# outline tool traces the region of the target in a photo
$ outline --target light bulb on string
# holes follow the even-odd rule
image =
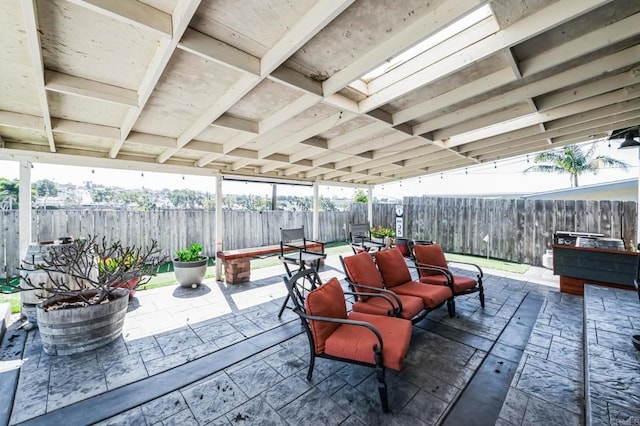
[[[465,169],[465,173],[467,176],[468,172],[468,170],[466,167]]]
[[[497,169],[497,164],[498,163],[494,162],[494,169]]]
[[[443,174],[442,172],[440,178],[443,179]]]

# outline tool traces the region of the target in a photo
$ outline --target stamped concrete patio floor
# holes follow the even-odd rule
[[[402,371],[387,370],[391,413],[382,414],[373,369],[323,359],[317,360],[312,382],[306,380],[309,346],[296,315],[287,308],[281,320],[276,317],[285,295],[282,267],[253,270],[252,282],[241,285],[229,285],[210,280],[197,289],[166,287],[137,293],[129,306],[122,338],[104,348],[76,356],[49,357],[41,349],[37,329],[27,332],[14,324],[7,330],[0,353],[0,401],[3,409],[0,424],[94,424],[169,425],[289,424],[294,425],[457,424],[581,424],[585,422],[582,350],[582,298],[558,293],[556,280],[548,271],[535,267],[526,275],[508,276],[491,271],[485,279],[486,307],[482,310],[476,295],[456,299],[457,317],[449,319],[445,307],[430,313],[426,319],[414,326],[410,350]],[[330,256],[321,271],[321,278],[344,277],[337,256]]]

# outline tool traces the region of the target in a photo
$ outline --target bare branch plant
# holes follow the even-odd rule
[[[66,299],[76,298],[77,302],[70,304],[66,302],[64,307],[83,306],[105,303],[119,296],[118,288],[120,284],[139,278],[136,287],[147,283],[166,259],[155,240],[147,247],[124,246],[118,241],[109,243],[104,236],[100,241],[96,236],[90,236],[86,239],[76,239],[72,243],[53,247],[42,255],[42,259],[23,260],[21,268],[22,291],[42,290],[43,298],[48,298],[56,294]],[[35,279],[34,273],[46,273],[47,280]]]

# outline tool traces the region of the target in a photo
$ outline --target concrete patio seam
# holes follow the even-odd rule
[[[194,383],[220,371],[235,363],[239,362],[269,348],[298,335],[303,332],[295,319],[283,325],[242,341],[166,371],[147,378],[63,407],[19,423],[21,425],[82,424],[92,424],[109,418]]]

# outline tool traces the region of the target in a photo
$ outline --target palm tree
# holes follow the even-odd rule
[[[594,156],[595,148],[595,144],[585,153],[581,146],[575,145],[568,145],[563,147],[559,150],[551,150],[539,153],[534,159],[534,163],[548,163],[546,164],[539,164],[526,168],[523,173],[531,172],[556,173],[562,174],[567,173],[570,175],[571,187],[578,187],[578,176],[587,172],[597,174],[599,169],[606,166],[619,167],[626,171],[628,166],[625,162],[603,155]]]

